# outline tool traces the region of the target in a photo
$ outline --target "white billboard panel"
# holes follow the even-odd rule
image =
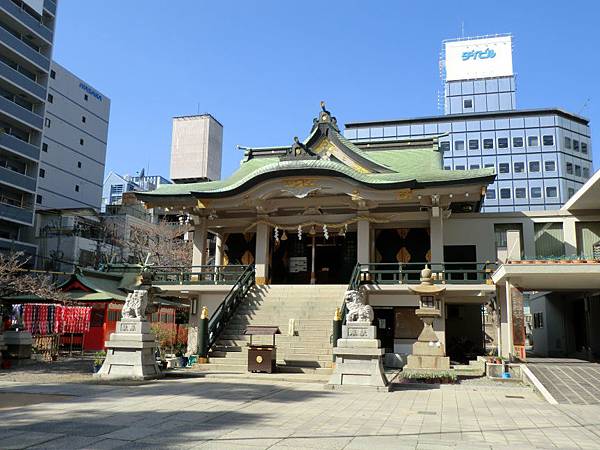
[[[42,15],[43,13],[43,6],[44,0],[23,0],[25,4],[29,6],[39,14]]]
[[[487,38],[445,42],[445,63],[446,81],[452,81],[513,75],[512,54],[512,35]]]

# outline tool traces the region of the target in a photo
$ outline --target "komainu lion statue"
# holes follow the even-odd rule
[[[374,318],[374,313],[372,307],[366,304],[365,296],[360,290],[350,290],[345,292],[344,300],[348,310],[346,318],[348,323],[366,323],[371,324]]]
[[[128,294],[122,312],[122,319],[132,319],[145,320],[145,314],[146,308],[148,301],[148,294],[147,290],[134,290],[133,292]]]

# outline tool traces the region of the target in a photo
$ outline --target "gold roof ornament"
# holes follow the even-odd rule
[[[210,318],[209,317],[208,313],[209,315],[208,308],[205,306],[203,306],[201,312],[200,318],[201,320]]]

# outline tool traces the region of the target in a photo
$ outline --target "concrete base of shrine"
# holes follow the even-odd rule
[[[143,380],[160,378],[164,376],[155,360],[155,351],[158,346],[155,336],[151,331],[149,322],[134,320],[124,320],[116,323],[116,332],[111,334],[110,339],[106,342],[107,352],[106,358],[100,370],[94,376],[101,379],[120,379]]]
[[[337,347],[332,350],[335,357],[335,369],[329,380],[328,387],[332,389],[339,389],[340,387],[367,388],[378,390],[389,390],[388,382],[383,369],[383,356],[386,350],[380,347],[380,341],[375,339],[376,333],[375,326],[351,323],[343,327],[342,338],[337,340]]]

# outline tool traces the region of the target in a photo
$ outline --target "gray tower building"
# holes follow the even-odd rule
[[[36,190],[43,131],[45,120],[45,107],[54,33],[56,0],[0,0],[0,250],[13,248],[31,254],[35,254],[35,246],[27,243],[31,238]]]
[[[220,179],[221,173],[222,144],[223,126],[210,113],[200,115],[173,117],[170,177],[174,183],[186,183]]]
[[[515,80],[512,62],[512,38],[510,35],[444,41],[443,62],[444,100],[445,116],[435,116],[347,123],[344,136],[367,149],[368,143],[438,135],[446,169],[462,170],[492,167],[496,168],[497,178],[487,191],[482,211],[495,212],[558,209],[589,179],[593,171],[590,127],[588,119],[557,108],[516,109]]]
[[[52,60],[46,107],[46,126],[44,130],[36,199],[36,209],[92,208],[100,211],[106,157],[110,107],[110,99],[93,87]]]

